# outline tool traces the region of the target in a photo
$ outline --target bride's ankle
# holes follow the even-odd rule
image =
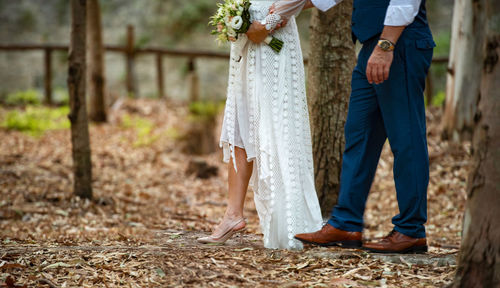
[[[224,214],[224,219],[234,221],[239,220],[243,218],[243,213],[239,212],[231,211],[226,211],[225,216]]]

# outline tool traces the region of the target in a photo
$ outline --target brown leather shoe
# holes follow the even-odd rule
[[[362,236],[361,232],[350,232],[341,230],[334,227],[329,224],[325,224],[320,231],[312,233],[296,234],[295,239],[299,240],[304,243],[317,245],[325,247],[332,246],[337,246],[345,248],[360,248],[362,245]]]
[[[378,242],[366,243],[362,247],[371,252],[382,253],[424,253],[428,251],[428,247],[427,245],[426,238],[412,238],[394,230],[388,235]]]

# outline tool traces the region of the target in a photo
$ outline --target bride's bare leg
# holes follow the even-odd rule
[[[218,234],[225,226],[224,223],[233,222],[243,218],[243,211],[245,198],[253,168],[253,162],[247,162],[247,155],[245,150],[241,148],[235,147],[235,158],[238,171],[235,171],[233,161],[231,160],[228,165],[228,193],[227,208],[221,224],[215,229],[214,234]],[[243,220],[235,229],[236,231],[245,227],[246,224]]]
[[[245,198],[253,168],[253,162],[248,162],[246,151],[243,149],[236,147],[235,150],[235,159],[238,172],[235,171],[233,163],[231,161],[228,166],[228,203],[227,201],[228,206],[225,215],[227,217],[235,219],[243,217],[243,211]]]

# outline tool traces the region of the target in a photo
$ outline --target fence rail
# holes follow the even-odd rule
[[[127,92],[131,95],[137,95],[137,85],[135,79],[134,69],[135,57],[143,55],[156,55],[157,92],[161,98],[165,97],[164,73],[163,64],[163,57],[182,57],[188,59],[188,77],[191,82],[190,100],[195,101],[199,99],[198,82],[198,77],[196,74],[196,65],[195,61],[200,58],[229,60],[229,54],[224,52],[220,52],[197,50],[183,50],[151,47],[145,48],[136,48],[130,49],[126,46],[111,45],[107,45],[103,48],[108,52],[120,53],[125,55],[127,64],[127,74],[126,79]],[[52,55],[54,51],[61,52],[68,52],[69,47],[67,45],[49,44],[0,44],[0,51],[13,52],[36,51],[44,51],[44,65],[45,69],[44,86],[44,102],[48,104],[52,104]]]
[[[195,60],[199,58],[218,59],[228,60],[230,56],[225,52],[220,52],[197,50],[182,50],[165,48],[151,47],[145,48],[135,47],[134,26],[127,26],[127,43],[125,46],[115,45],[107,45],[103,48],[109,52],[122,53],[126,58],[126,84],[129,95],[137,95],[137,83],[134,71],[135,61],[136,56],[141,55],[155,55],[156,61],[157,89],[160,98],[165,97],[165,92],[163,62],[163,57],[167,56],[172,57],[180,57],[188,59],[188,78],[191,84],[190,91],[190,101],[197,101],[199,98],[199,82],[196,70]],[[44,51],[44,102],[48,104],[52,104],[52,55],[54,51],[61,52],[67,52],[69,48],[68,45],[48,44],[0,44],[0,51],[12,52],[35,51]],[[433,92],[433,85],[432,76],[429,71],[427,79],[427,84],[426,95],[427,103],[431,103]],[[444,64],[448,63],[448,58],[444,57],[432,59],[432,64]],[[307,59],[304,59],[304,63],[307,64]]]

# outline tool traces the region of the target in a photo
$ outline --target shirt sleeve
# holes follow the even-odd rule
[[[387,11],[385,20],[384,25],[389,26],[407,26],[413,22],[417,14],[418,14],[421,3],[421,0],[391,0]]]
[[[302,10],[309,0],[281,0],[273,3],[274,9],[274,13],[267,16],[261,23],[265,25],[267,30],[274,30],[277,25],[284,19],[289,19],[294,16],[297,16]],[[312,0],[312,3],[318,8],[323,11],[325,11],[331,8],[343,0]]]
[[[267,16],[261,23],[266,26],[266,30],[274,30],[278,24],[282,22],[283,19],[289,19],[294,16],[297,16],[302,10],[307,3],[307,0],[281,0],[273,3],[274,11],[272,14],[268,14]]]
[[[307,0],[282,0],[275,2],[273,5],[275,10],[274,14],[280,15],[283,18],[289,19],[293,16],[297,16],[300,13],[307,2]]]
[[[311,0],[311,1],[315,7],[324,12],[330,9],[341,2],[343,0]]]

